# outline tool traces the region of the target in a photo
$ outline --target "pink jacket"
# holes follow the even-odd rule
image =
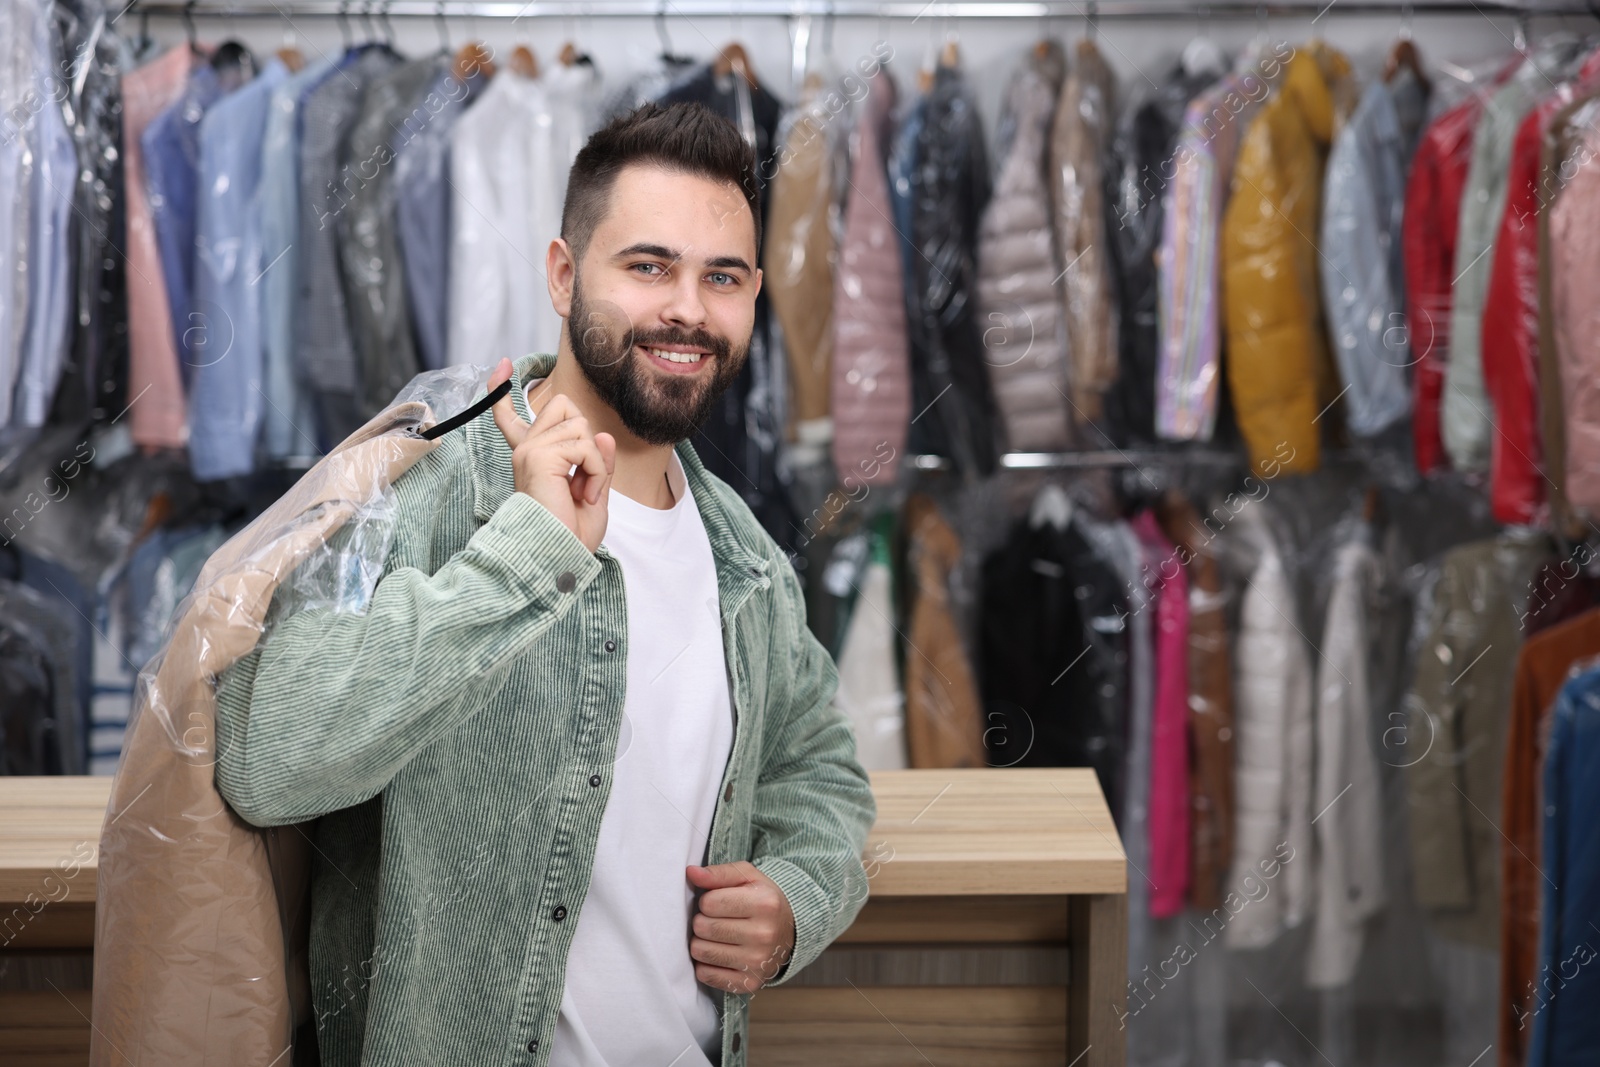
[[[911,412],[911,382],[900,239],[893,226],[885,158],[881,145],[894,99],[893,82],[881,70],[873,75],[852,140],[850,192],[845,208],[843,237],[834,289],[835,332],[831,384],[834,462],[840,479],[852,478],[864,484],[888,484],[895,481],[898,457],[903,454]]]
[[[1188,593],[1186,576],[1177,549],[1162,533],[1153,512],[1145,510],[1131,524],[1145,549],[1146,560],[1154,558],[1155,566],[1145,577],[1155,595],[1154,657],[1156,672],[1152,717],[1148,821],[1151,893],[1150,913],[1160,919],[1180,914],[1188,892],[1190,835],[1189,818],[1188,691]]]

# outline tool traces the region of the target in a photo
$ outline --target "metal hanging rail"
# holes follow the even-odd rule
[[[209,0],[203,4],[178,0],[133,0],[131,10],[156,16],[182,16],[186,10],[194,16],[286,18],[379,13],[397,17],[571,18],[654,17],[786,18],[805,16],[918,20],[1016,18],[1062,18],[1107,21],[1164,19],[1181,20],[1186,27],[1196,19],[1317,19],[1379,14],[1400,16],[1461,15],[1532,17],[1594,14],[1586,3],[1526,3],[1513,0],[1442,0],[1407,3],[1355,0],[1255,4],[1246,2],[1196,3],[1191,0],[1028,0],[1022,3],[1011,0],[806,0],[352,0]]]

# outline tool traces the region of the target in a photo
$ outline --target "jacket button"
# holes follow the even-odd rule
[[[741,1033],[735,1032],[732,1038],[731,1047],[732,1051],[737,1052],[739,1051],[741,1043]]]
[[[557,906],[552,913],[552,918],[556,921],[561,921],[566,917],[567,913],[565,906]]]
[[[605,641],[604,646],[606,652],[614,652],[616,648],[616,644],[614,640],[609,639]]]
[[[539,1043],[538,1039],[531,1039],[527,1045],[527,1050],[531,1053],[536,1053]]]
[[[568,571],[558,576],[556,583],[557,589],[563,593],[569,593],[573,591],[576,585],[576,580],[575,576],[572,572]]]
[[[723,797],[725,801],[731,801],[733,793],[733,783],[730,781],[725,788]]]
[[[598,774],[594,774],[589,779],[589,784],[593,787],[598,787],[601,783],[601,778]]]

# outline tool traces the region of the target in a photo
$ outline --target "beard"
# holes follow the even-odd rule
[[[631,325],[619,311],[609,315],[591,310],[584,299],[581,282],[575,278],[568,324],[569,342],[577,364],[595,391],[617,414],[624,426],[639,439],[651,445],[673,445],[698,433],[741,370],[748,353],[749,341],[735,351],[727,339],[702,330],[663,328],[647,330]],[[636,347],[672,344],[692,346],[706,350],[701,361],[712,360],[712,365],[693,374],[675,375],[653,369]]]

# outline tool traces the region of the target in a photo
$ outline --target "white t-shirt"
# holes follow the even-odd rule
[[[716,991],[697,982],[689,949],[695,892],[683,868],[701,863],[734,732],[712,549],[676,452],[671,455],[668,478],[676,503],[666,510],[649,507],[610,489],[607,528],[601,543],[621,562],[627,607],[627,688],[612,785],[600,829],[590,886],[577,917],[550,1061],[552,1067],[633,1067],[640,1064],[707,1067],[721,1046]]]

